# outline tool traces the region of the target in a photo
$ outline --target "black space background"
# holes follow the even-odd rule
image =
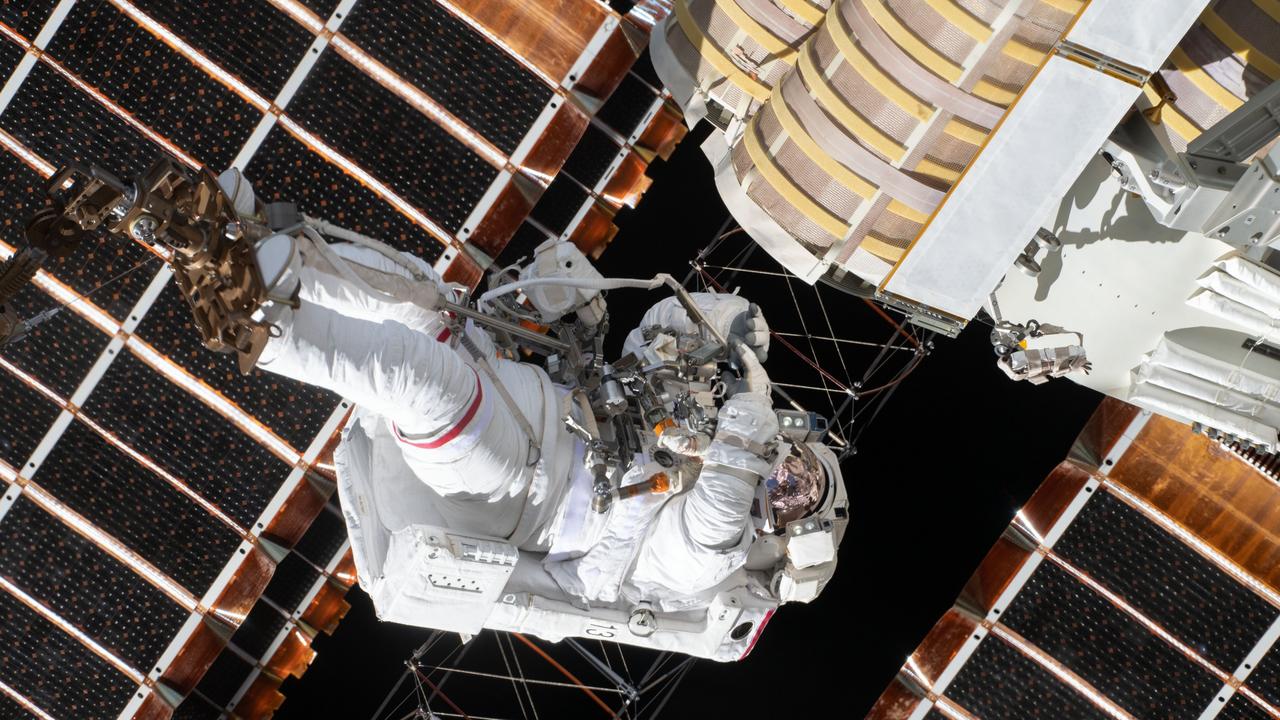
[[[841,547],[838,575],[812,605],[786,605],[775,615],[750,657],[736,664],[698,663],[665,710],[663,717],[862,717],[936,619],[944,612],[1012,516],[1061,458],[1098,402],[1099,395],[1063,379],[1038,387],[1010,382],[995,367],[985,326],[976,322],[956,340],[938,339],[934,353],[903,385],[860,443],[860,452],[843,466],[851,503],[851,524]],[[597,265],[606,276],[647,277],[663,270],[682,277],[697,249],[714,236],[727,214],[714,188],[710,167],[699,147],[706,128],[691,133],[668,162],[657,162],[649,171],[655,182],[637,209],[619,215],[620,233]],[[317,658],[301,680],[290,679],[281,687],[286,699],[276,718],[370,718],[403,669],[403,662],[430,631],[376,622],[367,596],[356,586],[346,597],[353,607],[334,635],[316,639]],[[840,336],[882,340],[887,326],[857,299],[848,298],[846,309],[830,308]],[[655,297],[614,293],[609,299],[615,348]],[[539,705],[540,717],[603,717],[598,707],[575,702],[561,707]],[[774,302],[790,304],[790,299],[751,296],[768,314]],[[768,368],[777,378],[783,350],[775,345]]]

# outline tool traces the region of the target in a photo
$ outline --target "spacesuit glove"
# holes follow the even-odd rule
[[[758,360],[762,362],[767,360],[770,341],[769,327],[758,304],[751,303],[747,310],[736,316],[731,323],[728,334],[730,341],[740,340],[752,349]]]
[[[771,384],[767,373],[763,367],[754,349],[742,340],[731,340],[734,356],[743,374],[735,394],[746,393],[758,394],[768,399],[771,393]]]

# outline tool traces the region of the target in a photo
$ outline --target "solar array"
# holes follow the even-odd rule
[[[548,237],[565,237],[596,253],[613,237],[612,217],[647,188],[644,170],[654,157],[668,153],[684,131],[646,62],[635,62],[649,27],[666,12],[662,1],[644,2],[625,17],[594,0],[531,2],[343,0],[5,0],[0,12],[0,260],[24,245],[21,228],[42,202],[48,177],[69,160],[97,164],[125,178],[140,172],[163,152],[192,167],[241,167],[264,198],[293,201],[305,212],[417,253],[453,280],[475,284],[487,262],[514,260]],[[331,450],[349,405],[325,391],[259,372],[241,377],[232,357],[204,350],[158,249],[105,235],[47,266],[13,303],[25,318],[56,310],[25,339],[0,351],[0,717],[76,718],[265,716],[280,703],[280,680],[305,669],[317,631],[331,631],[347,608],[341,597],[355,580],[332,478]]]
[[[1057,467],[1022,510],[970,580],[959,599],[914,652],[868,716],[871,720],[1129,719],[1144,718],[1250,720],[1280,717],[1280,548],[1280,486],[1239,457],[1183,425],[1108,399],[1080,435],[1069,459]]]

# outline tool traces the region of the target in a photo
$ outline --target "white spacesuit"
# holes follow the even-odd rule
[[[742,576],[760,524],[761,501],[779,509],[799,501],[809,510],[840,495],[838,469],[828,450],[821,460],[798,444],[775,463],[779,427],[761,362],[769,337],[758,310],[736,295],[695,294],[705,321],[736,346],[744,377],[732,390],[721,387],[717,422],[711,436],[676,427],[638,454],[617,485],[643,489],[599,512],[592,510],[593,476],[584,459],[586,444],[566,427],[565,414],[583,421],[589,411],[572,403],[571,389],[556,385],[541,367],[502,357],[488,333],[470,321],[463,324],[437,308],[456,292],[420,259],[379,248],[346,243],[330,245],[314,232],[272,236],[258,245],[257,259],[272,300],[263,311],[277,331],[258,360],[259,368],[328,389],[357,404],[336,456],[342,499],[360,578],[382,618],[468,632],[497,624],[491,606],[521,583],[541,587],[541,596],[560,595],[580,607],[627,607],[662,613],[709,607],[730,576]],[[656,304],[627,339],[624,353],[658,360],[672,352],[678,336],[699,330],[684,308],[672,298]],[[657,449],[695,469],[672,491]],[[729,585],[753,588],[762,613],[778,603],[777,588],[739,578]],[[514,625],[553,638],[582,631],[541,626],[525,618]],[[716,657],[716,644],[689,650],[677,642],[667,646]],[[826,562],[818,590],[834,566],[834,543]],[[541,568],[529,570],[517,560],[539,557]],[[580,252],[554,249],[589,266]],[[639,639],[653,629],[633,629]]]

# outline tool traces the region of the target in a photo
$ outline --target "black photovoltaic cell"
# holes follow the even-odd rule
[[[536,247],[552,237],[530,223],[525,221],[517,229],[512,238],[504,248],[497,258],[497,266],[504,267],[515,263],[522,258],[527,259],[531,258]]]
[[[321,572],[296,553],[290,553],[277,565],[271,580],[264,592],[264,596],[270,599],[282,608],[297,609],[317,579],[321,576]]]
[[[287,108],[290,116],[333,147],[446,229],[457,232],[499,171],[428,118],[334,52],[325,52]]]
[[[80,720],[97,720],[117,717],[136,687],[127,677],[68,635],[8,594],[0,592],[0,645],[4,650],[0,662],[0,681],[17,689],[35,704],[56,717]],[[17,717],[29,717],[25,713]]]
[[[301,60],[314,39],[310,32],[268,3],[254,0],[132,0],[149,16],[163,24],[221,67],[235,75],[268,100],[274,99]]]
[[[1011,646],[994,636],[989,636],[978,648],[945,691],[945,695],[975,716],[987,720],[1031,720],[1037,718],[1048,720],[1108,720],[1109,715],[1036,663]]]
[[[15,376],[4,370],[0,370],[0,447],[0,460],[17,470],[23,466],[60,412],[60,408],[45,396],[30,388]]]
[[[589,125],[563,166],[562,171],[570,174],[586,187],[594,188],[603,177],[619,152],[621,146],[604,131],[593,125]]]
[[[1237,693],[1228,701],[1222,711],[1217,716],[1218,720],[1272,720],[1272,716],[1266,711],[1242,695]]]
[[[1004,623],[1137,717],[1157,717],[1171,720],[1197,718],[1223,684],[1216,678],[1052,562],[1045,561],[1002,616]]]
[[[64,21],[49,48],[51,55],[73,72],[130,112],[141,122],[217,172],[229,166],[263,114],[119,11],[104,3],[77,3]]]
[[[114,433],[125,443],[183,481],[246,528],[251,528],[293,468],[196,398],[165,379],[131,353],[125,352],[110,367],[83,408],[85,415]]]
[[[218,657],[198,684],[196,690],[212,701],[223,706],[230,702],[253,670],[253,666],[242,659],[235,653],[223,651]]]
[[[245,171],[263,202],[281,201],[294,202],[302,212],[378,239],[398,249],[412,253],[433,264],[443,252],[444,246],[419,226],[352,177],[310,150],[278,125],[272,129]]]
[[[275,638],[287,623],[287,619],[280,610],[265,602],[259,600],[233,635],[231,642],[254,658],[262,658]]]
[[[122,564],[26,499],[21,497],[0,522],[0,574],[118,656],[143,671],[149,669],[187,618],[187,612]]]
[[[249,376],[241,375],[235,355],[212,352],[204,347],[191,320],[191,310],[174,284],[163,291],[138,328],[138,336],[182,366],[189,372],[234,402],[300,451],[306,450],[338,403],[338,398],[328,391],[256,369]]]
[[[0,71],[3,71],[6,78],[11,74],[25,53],[24,49],[16,43],[9,40],[6,38],[0,40]]]
[[[1273,705],[1280,705],[1280,643],[1278,643],[1262,659],[1246,680],[1246,684]]]
[[[346,527],[340,512],[336,507],[330,505],[321,511],[303,536],[296,544],[293,550],[308,559],[317,566],[326,568],[348,537]]]
[[[23,340],[0,348],[1,356],[65,399],[69,399],[111,339],[104,333],[71,311],[63,309],[58,315],[39,326]],[[14,304],[24,316],[28,317],[54,304],[53,299],[30,285],[15,298]]]
[[[323,19],[327,20],[339,4],[339,0],[301,0],[302,4],[311,10]]]
[[[944,715],[941,711],[932,708],[925,716],[924,720],[951,720],[948,716]]]
[[[71,160],[100,165],[121,177],[131,177],[144,171],[164,150],[41,62],[36,64],[10,104],[0,116],[0,125],[25,146],[51,164],[59,166]]]
[[[0,5],[0,22],[10,26],[29,39],[34,40],[46,22],[51,12],[59,0],[4,0]]]
[[[552,96],[552,91],[545,83],[438,3],[413,0],[361,0],[341,27],[341,32],[408,81],[419,87],[453,114],[508,154],[514,151]]]
[[[233,531],[179,491],[117,449],[79,422],[72,422],[34,478],[36,482],[74,510],[119,540],[199,597],[204,593],[235,551],[240,539]]]
[[[1224,670],[1236,668],[1277,616],[1277,610],[1269,603],[1120,500],[1107,493],[1097,493],[1053,548],[1056,552]]]
[[[171,720],[221,720],[224,716],[223,712],[209,703],[196,693],[192,693],[178,705],[171,716]]]
[[[651,86],[655,88],[660,88],[664,86],[653,65],[647,46],[631,67],[631,71],[647,82]]]
[[[640,122],[659,97],[653,88],[633,73],[628,73],[620,83],[597,114],[598,118],[617,131],[625,137],[630,137],[636,130]]]
[[[560,174],[553,180],[531,212],[531,216],[547,229],[558,234],[563,233],[589,196],[589,193],[567,176]]]

